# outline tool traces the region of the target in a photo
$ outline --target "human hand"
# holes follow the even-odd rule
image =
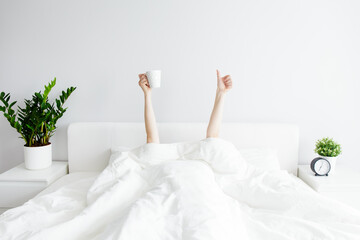
[[[151,90],[146,74],[141,74],[137,75],[139,76],[139,81],[138,83],[139,85],[142,89],[145,95],[146,94],[147,94],[151,92]]]
[[[224,93],[225,93],[232,88],[232,80],[230,75],[227,75],[223,77],[221,77],[219,70],[215,70],[217,71],[217,91]]]

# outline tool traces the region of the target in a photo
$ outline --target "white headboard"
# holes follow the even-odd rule
[[[104,169],[108,162],[111,147],[120,146],[135,147],[145,143],[146,139],[144,123],[127,123],[123,122],[117,123],[92,122],[90,123],[72,123],[68,128],[68,152],[69,172],[90,171],[100,171]],[[223,139],[231,141],[238,148],[269,147],[277,149],[281,168],[295,174],[297,169],[298,158],[299,131],[298,126],[290,124],[271,124],[249,123],[223,123],[220,134]],[[162,143],[180,142],[198,140],[205,138],[206,134],[207,123],[158,123],[160,138]]]

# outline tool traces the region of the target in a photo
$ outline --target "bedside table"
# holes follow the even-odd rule
[[[301,179],[316,191],[325,196],[335,199],[353,207],[360,210],[360,174],[349,168],[339,165],[336,166],[336,172],[333,174],[330,173],[329,176],[315,176],[311,169],[309,165],[298,165],[298,177]]]
[[[68,173],[68,162],[60,161],[53,161],[51,167],[45,169],[39,170],[29,170],[25,168],[23,163],[1,174],[0,175],[0,214],[11,208],[19,206],[35,196],[51,184],[56,180]]]

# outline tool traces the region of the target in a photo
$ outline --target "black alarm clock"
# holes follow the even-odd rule
[[[329,161],[327,159],[320,157],[316,157],[318,158],[313,159],[310,165],[311,169],[315,174],[315,176],[327,176],[331,169],[331,165]]]

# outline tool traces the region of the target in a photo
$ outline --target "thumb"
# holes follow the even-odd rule
[[[217,74],[217,79],[220,79],[220,73],[218,69],[216,70]]]

